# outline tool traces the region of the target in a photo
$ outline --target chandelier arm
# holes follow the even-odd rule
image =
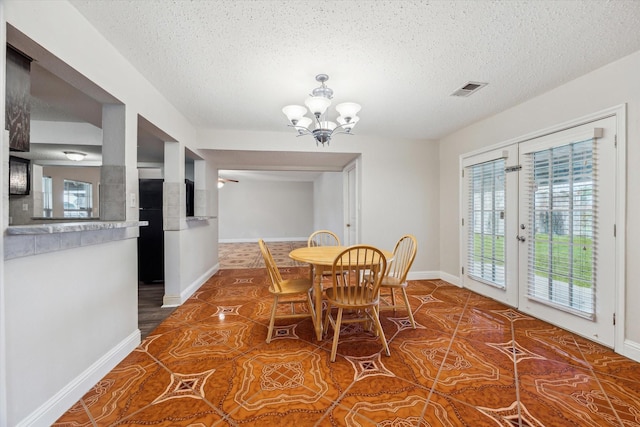
[[[296,129],[297,131],[298,129],[299,135],[297,136],[304,135],[309,135],[313,133],[307,128],[302,126],[290,125],[288,125],[288,127],[291,127]]]
[[[335,129],[331,134],[331,136],[341,134],[355,135],[349,131],[343,130],[345,131],[340,131],[336,132]]]
[[[337,128],[334,128],[334,131],[340,129],[340,128],[344,128],[351,123],[344,123],[346,124],[341,124],[335,127]],[[348,133],[351,131],[347,130],[343,132],[339,132],[342,133]]]

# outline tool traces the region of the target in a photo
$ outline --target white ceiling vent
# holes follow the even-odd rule
[[[475,82],[470,81],[460,88],[451,94],[451,96],[467,97],[476,92],[489,83]]]

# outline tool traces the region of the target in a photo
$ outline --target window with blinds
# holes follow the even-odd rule
[[[595,309],[595,287],[596,209],[596,194],[595,139],[582,141],[527,154],[527,182],[529,210],[529,223],[528,296],[539,301],[589,318],[593,317]]]
[[[49,218],[53,216],[53,200],[52,179],[51,177],[43,176],[42,181],[43,185],[43,217]]]
[[[63,211],[64,217],[92,217],[92,184],[90,183],[64,179],[64,190],[63,197],[64,207]]]
[[[468,237],[467,274],[475,279],[500,288],[505,288],[505,247],[504,243],[505,215],[505,159],[498,159],[489,162],[473,165],[468,168],[468,191],[469,197],[468,204],[469,208],[468,217]]]

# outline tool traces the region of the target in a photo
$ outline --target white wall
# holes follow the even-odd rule
[[[57,401],[50,400],[66,385],[80,377],[84,371],[96,364],[103,356],[122,344],[129,343],[128,353],[139,340],[139,334],[131,336],[137,332],[137,286],[132,286],[131,278],[137,275],[137,247],[135,238],[103,244],[15,259],[5,262],[6,333],[7,345],[6,349],[8,404],[7,424],[13,426],[45,404],[61,411],[68,409],[81,395],[64,402],[64,396],[58,396],[63,405],[56,407]]]
[[[67,409],[99,379],[86,375],[87,371],[95,373],[110,369],[123,358],[122,348],[140,341],[137,323],[137,252],[134,236],[130,239],[6,261],[0,295],[7,294],[1,308],[4,321],[0,337],[7,336],[1,348],[8,353],[0,361],[0,380],[5,371],[9,377],[0,396],[7,396],[7,411],[0,412],[0,424],[17,425],[27,419],[35,425],[48,425]],[[136,145],[137,121],[140,115],[177,140],[181,148],[188,147],[194,152],[195,130],[185,118],[98,33],[70,3],[63,1],[22,1],[6,0],[1,3],[6,21],[62,61],[118,99],[126,106],[125,139],[126,193],[137,193]],[[207,275],[215,271],[217,252],[216,220],[202,222],[197,228],[185,227],[175,233],[180,241],[177,264],[181,270],[176,272],[178,293],[182,295],[192,291]],[[137,207],[127,204],[127,219],[137,219]],[[207,175],[207,189],[215,185],[215,172]],[[4,35],[5,23],[0,21],[0,32]],[[4,71],[5,61],[3,54],[0,67]],[[72,276],[70,264],[79,273]],[[214,209],[217,203],[211,200],[210,205]]]
[[[640,357],[640,313],[635,306],[640,299],[640,265],[636,260],[640,259],[640,247],[634,244],[640,237],[640,222],[632,220],[640,216],[640,199],[634,189],[640,181],[640,169],[636,167],[640,162],[640,121],[640,80],[637,73],[640,68],[640,51],[517,106],[458,131],[440,141],[440,225],[442,236],[450,236],[440,239],[441,271],[458,278],[460,269],[459,254],[459,156],[464,153],[495,144],[595,113],[622,104],[627,104],[627,175],[626,274],[626,295],[618,297],[626,299],[626,352],[636,351],[636,357]],[[618,230],[625,230],[624,226],[618,224]]]
[[[315,151],[361,153],[360,182],[360,211],[361,223],[360,230],[361,242],[392,250],[399,237],[406,233],[415,234],[419,247],[410,277],[439,277],[439,168],[438,143],[434,141],[416,140],[407,140],[357,134],[333,140],[330,147],[317,148],[311,139],[306,145],[285,129],[281,132],[263,132],[205,129],[199,129],[197,147],[215,163],[215,154],[208,154],[206,149],[276,151]]]
[[[256,241],[261,238],[267,240],[271,239],[280,240],[306,240],[313,230],[313,219],[314,215],[313,182],[289,181],[272,181],[240,180],[240,183],[228,183],[222,189],[218,190],[219,216],[219,237],[221,242],[238,241]]]
[[[332,231],[338,235],[341,241],[344,241],[344,211],[343,188],[343,172],[324,172],[314,182],[314,214],[313,218],[314,222],[313,227],[314,231],[323,229]]]

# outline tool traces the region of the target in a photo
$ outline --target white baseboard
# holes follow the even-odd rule
[[[198,278],[190,285],[178,295],[164,295],[162,308],[173,307],[179,306],[187,300],[191,296],[211,277],[218,271],[220,266],[217,262],[213,267],[208,270]]]
[[[308,236],[303,237],[294,237],[272,238],[262,238],[266,242],[277,242],[298,241],[304,241],[304,242],[308,241]],[[219,239],[219,243],[258,243],[259,238],[247,238],[245,239]]]
[[[407,276],[407,280],[433,280],[440,279],[441,272],[437,271],[410,271]]]
[[[440,278],[445,281],[454,285],[461,287],[460,278],[457,276],[452,275],[444,272],[440,272]]]
[[[640,343],[625,339],[623,348],[621,354],[637,362],[640,362]]]
[[[17,427],[29,427],[50,426],[63,414],[70,408],[90,389],[138,346],[141,341],[141,334],[139,329],[137,329],[108,352],[44,403],[32,413],[17,424]]]
[[[457,286],[460,286],[458,277],[445,273],[441,271],[410,271],[407,276],[407,280],[443,280]]]

